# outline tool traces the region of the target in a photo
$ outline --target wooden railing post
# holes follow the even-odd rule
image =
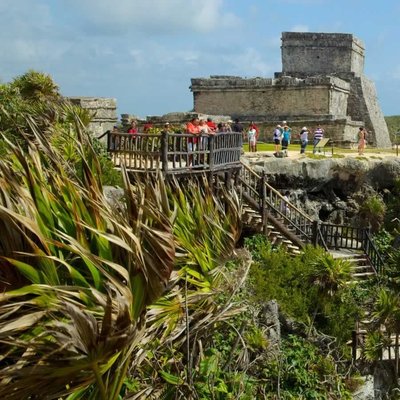
[[[357,357],[358,338],[358,333],[356,329],[352,331],[352,357],[353,361],[356,361]]]
[[[161,134],[161,169],[164,175],[166,175],[168,171],[168,132],[164,131]]]
[[[266,184],[265,186],[266,179],[266,175],[264,170],[262,174],[260,182],[260,189],[259,193],[261,201],[261,212],[262,222],[263,232],[266,236],[267,234],[267,225],[268,225],[267,221],[267,217],[266,196]]]
[[[215,139],[214,135],[210,135],[208,138],[209,152],[209,163],[208,161],[210,172],[212,172],[214,168],[214,153]]]
[[[319,227],[319,222],[318,220],[314,220],[312,224],[312,243],[315,247],[316,246],[318,245]]]
[[[107,152],[110,152],[111,148],[111,131],[107,131]]]

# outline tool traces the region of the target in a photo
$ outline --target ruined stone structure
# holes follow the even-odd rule
[[[113,126],[116,125],[118,119],[116,110],[117,108],[116,99],[112,98],[84,97],[68,97],[69,100],[74,104],[78,105],[87,110],[93,115],[93,118],[89,128],[97,137],[102,134],[108,130],[112,130]]]
[[[230,76],[212,76],[208,78],[193,78],[190,83],[194,98],[194,112],[216,115],[229,115],[233,118],[237,117],[244,121],[255,120],[269,129],[283,120],[289,121],[292,127],[299,130],[304,125],[312,128],[318,123],[322,125],[331,139],[338,144],[346,145],[356,141],[359,126],[365,126],[369,132],[368,143],[383,148],[391,145],[387,126],[379,106],[374,83],[364,76],[364,47],[361,41],[350,34],[310,33],[301,33],[283,32],[282,37],[282,72],[276,73],[274,78],[246,78]]]

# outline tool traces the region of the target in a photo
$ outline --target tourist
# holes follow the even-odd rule
[[[193,135],[193,137],[191,137],[187,138],[187,148],[189,152],[195,152],[197,149],[198,137],[200,134],[199,120],[197,117],[193,117],[191,121],[187,123],[186,128],[186,133]],[[188,166],[191,166],[193,162],[193,154],[190,154],[188,160]]]
[[[163,132],[168,133],[172,133],[171,126],[170,128],[170,124],[171,123],[167,122],[164,124],[163,131]]]
[[[210,129],[210,131],[215,132],[217,131],[217,125],[213,122],[212,118],[208,117],[210,118],[207,118],[207,122],[206,123],[207,125]]]
[[[273,141],[275,145],[275,153],[277,153],[279,151],[281,142],[282,134],[281,125],[278,124],[275,128],[273,134]]]
[[[291,128],[289,128],[286,124],[283,128],[282,136],[281,145],[282,152],[284,156],[288,156],[288,145],[290,144],[291,136]]]
[[[256,152],[257,137],[257,133],[256,129],[252,126],[249,126],[249,128],[247,132],[249,147],[249,151],[252,152]]]
[[[143,131],[144,133],[148,133],[153,127],[153,122],[150,120],[146,122],[143,127]]]
[[[234,125],[232,127],[232,131],[235,132],[242,133],[243,135],[244,129],[242,125],[239,121],[240,120],[236,118],[235,121]]]
[[[367,132],[365,128],[364,127],[360,127],[359,129],[358,136],[358,151],[359,155],[363,155],[366,145],[366,140]]]
[[[214,133],[208,125],[205,120],[201,119],[200,118],[199,123],[200,135],[208,135],[211,133],[215,134]],[[203,149],[207,148],[208,142],[208,141],[207,137],[201,137],[200,140],[200,148]]]
[[[258,126],[253,122],[255,121],[251,121],[249,125],[249,126],[248,130],[253,129],[255,129],[256,133],[256,145],[259,137],[259,130]],[[257,151],[257,148],[254,150]]]
[[[224,124],[225,132],[230,132],[228,133],[232,132],[231,122],[232,124],[233,122],[234,121],[230,120],[225,123]]]
[[[132,120],[131,123],[129,130],[128,128],[128,133],[135,135],[137,135],[138,131],[137,124],[135,120]]]
[[[300,154],[304,154],[305,152],[306,147],[308,143],[308,131],[307,127],[303,127],[300,133],[300,139],[301,145]]]
[[[225,128],[223,123],[221,122],[219,122],[217,126],[217,132],[220,133],[225,132],[224,128],[225,130]]]
[[[249,125],[249,129],[252,128],[253,128],[256,130],[257,136],[257,140],[259,135],[259,130],[258,126],[253,122],[255,121],[251,121]]]
[[[317,150],[316,147],[318,143],[322,140],[324,135],[324,131],[320,125],[318,124],[316,129],[314,131],[313,144],[314,148],[313,149],[313,153],[315,154]],[[319,151],[321,151],[320,148]]]

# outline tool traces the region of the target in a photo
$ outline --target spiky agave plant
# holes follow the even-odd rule
[[[2,290],[0,301],[0,397],[14,400],[41,398],[54,399],[70,394],[72,399],[92,399],[113,400],[118,398],[137,341],[144,326],[146,306],[160,296],[165,287],[174,263],[175,248],[165,187],[161,179],[150,182],[144,187],[130,185],[127,173],[123,171],[125,190],[125,203],[116,208],[111,206],[103,195],[98,161],[89,139],[77,116],[74,126],[77,132],[75,146],[81,160],[81,172],[72,170],[45,136],[39,130],[29,116],[28,121],[35,138],[29,144],[29,152],[24,152],[20,147],[7,143],[12,156],[0,162],[0,225],[2,229],[0,244],[0,267]]]
[[[206,179],[199,184],[193,181],[183,186],[176,183],[169,187],[169,198],[174,210],[174,233],[178,255],[176,265],[166,294],[149,307],[146,334],[142,341],[145,351],[135,358],[135,365],[143,364],[147,367],[135,371],[137,377],[147,368],[153,372],[146,383],[142,382],[142,391],[131,399],[139,399],[145,397],[149,399],[164,398],[195,398],[193,380],[204,357],[203,350],[209,346],[214,330],[232,322],[232,318],[243,311],[243,306],[235,303],[234,295],[243,285],[251,263],[249,253],[234,255],[234,249],[240,234],[241,221],[240,204],[235,192],[222,188],[216,191],[209,187]],[[232,272],[225,268],[225,262],[233,258],[237,262],[236,268]]]

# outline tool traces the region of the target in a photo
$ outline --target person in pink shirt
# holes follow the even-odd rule
[[[190,136],[187,140],[188,147],[187,145],[187,147],[189,152],[193,152],[197,150],[198,138],[201,133],[201,128],[199,124],[199,118],[195,117],[191,121],[187,123],[186,128],[186,133],[191,134],[195,137],[192,138]],[[192,165],[193,159],[193,155],[189,155],[188,164],[190,166]]]

